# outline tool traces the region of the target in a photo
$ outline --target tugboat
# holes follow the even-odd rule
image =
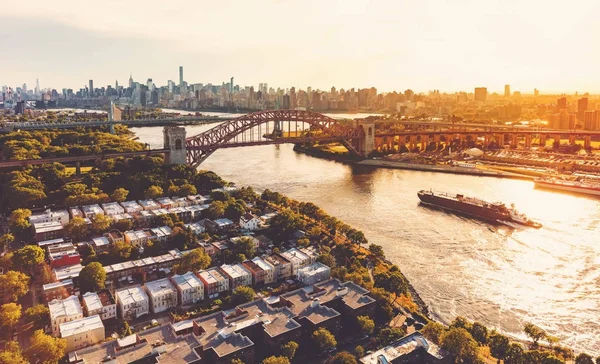
[[[442,192],[435,192],[431,190],[422,190],[418,192],[418,196],[422,203],[440,208],[460,214],[493,223],[499,223],[513,226],[512,223],[535,228],[542,228],[541,224],[530,220],[525,214],[518,212],[515,208],[513,203],[509,209],[505,204],[498,202],[489,202],[475,198],[465,196],[461,194],[450,194]]]

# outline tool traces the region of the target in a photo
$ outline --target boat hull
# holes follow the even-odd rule
[[[504,220],[506,221],[510,220],[510,216],[506,214],[486,208],[438,196],[424,193],[419,193],[418,196],[422,203],[461,215],[497,224]]]
[[[536,188],[556,190],[561,191],[587,195],[600,196],[600,190],[592,187],[584,187],[574,186],[559,184],[550,183],[542,181],[534,181],[534,185]]]

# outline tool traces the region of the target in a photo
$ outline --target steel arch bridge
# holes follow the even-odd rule
[[[196,167],[218,149],[222,148],[289,143],[299,144],[300,143],[315,142],[338,141],[343,143],[351,153],[359,154],[357,150],[359,140],[365,136],[365,132],[362,127],[353,127],[344,125],[332,118],[315,112],[300,110],[270,110],[251,113],[225,122],[197,135],[186,138],[186,145],[187,163]],[[299,124],[303,124],[299,129]]]

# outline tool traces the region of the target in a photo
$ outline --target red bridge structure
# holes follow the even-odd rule
[[[344,125],[337,120],[315,112],[300,110],[269,110],[251,113],[223,123],[195,136],[189,137],[185,140],[186,160],[189,165],[197,166],[218,149],[224,148],[289,143],[298,144],[312,142],[340,142],[353,154],[365,157],[372,151],[374,143],[374,122],[356,121],[354,125]],[[171,156],[171,163],[181,163],[175,156],[172,151]],[[165,147],[170,148],[167,142]],[[176,144],[178,139],[174,139]]]

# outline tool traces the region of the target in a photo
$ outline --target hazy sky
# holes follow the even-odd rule
[[[84,87],[91,78],[97,87],[116,82],[126,85],[130,71],[136,81],[144,82],[151,77],[157,85],[164,85],[170,79],[178,81],[178,65],[184,66],[185,81],[219,84],[234,75],[236,84],[244,86],[267,82],[272,86],[328,89],[332,86],[339,88],[376,86],[380,91],[412,89],[424,92],[433,88],[443,91],[470,90],[475,86],[487,86],[490,91],[502,92],[504,84],[509,83],[512,89],[530,93],[536,87],[542,92],[600,91],[600,21],[600,0],[393,0],[385,1],[347,0],[219,0],[215,1],[187,0],[105,0],[101,1],[41,0],[14,1],[0,0],[0,85],[18,86],[25,82],[32,89],[38,76],[43,88]]]

